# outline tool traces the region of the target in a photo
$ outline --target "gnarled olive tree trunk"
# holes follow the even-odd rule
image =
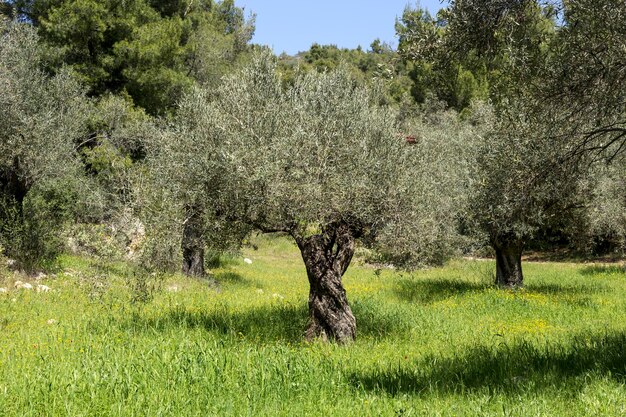
[[[518,288],[523,286],[523,278],[521,260],[523,248],[523,241],[515,237],[503,236],[497,236],[491,241],[496,254],[496,285],[506,288]]]
[[[182,240],[182,253],[183,257],[182,266],[182,272],[186,275],[199,277],[204,276],[204,253],[203,224],[202,211],[196,206],[191,205],[186,207],[186,219],[184,225]]]
[[[356,336],[356,320],[348,303],[345,290],[342,284],[342,277],[350,264],[355,248],[355,240],[354,233],[346,223],[333,223],[325,228],[323,233],[304,238],[296,238],[303,259],[305,264],[310,285],[309,302],[309,321],[306,333],[307,340],[318,338],[335,340],[341,343],[353,341]]]

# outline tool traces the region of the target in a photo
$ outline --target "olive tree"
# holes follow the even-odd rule
[[[399,28],[401,52],[413,60],[438,67],[457,62],[485,78],[492,109],[482,123],[486,129],[477,153],[474,188],[471,193],[470,218],[478,231],[486,235],[496,254],[496,284],[509,287],[522,285],[521,253],[526,244],[541,231],[553,229],[559,224],[572,223],[596,199],[589,175],[596,175],[587,170],[598,156],[610,161],[626,150],[624,82],[625,78],[625,3],[617,0],[573,0],[565,2],[546,0],[453,0],[434,20],[420,13],[406,14]]]
[[[553,140],[544,133],[544,121],[542,116],[536,117],[532,111],[521,103],[510,102],[506,111],[492,117],[478,148],[476,169],[473,174],[475,179],[470,198],[470,220],[484,233],[495,253],[496,261],[495,284],[504,287],[518,287],[524,285],[521,259],[524,248],[540,231],[554,229],[554,226],[572,220],[584,206],[587,188],[585,184],[586,174],[583,164],[564,164],[564,156],[570,149],[569,144]]]
[[[562,135],[554,137],[571,143],[571,149],[567,156],[573,156],[576,162],[581,158],[597,162],[592,168],[592,177],[596,180],[587,212],[592,235],[604,236],[623,249],[626,235],[625,203],[626,167],[626,58],[626,3],[618,0],[591,1],[587,0],[571,0],[563,3],[563,13],[564,25],[557,39],[548,86],[541,97],[565,116],[558,121],[569,128]]]
[[[606,252],[612,251],[623,256],[626,251],[626,157],[622,156],[613,160],[610,164],[595,164],[590,177],[590,197],[584,211],[583,231],[582,236],[586,241],[580,244],[586,249],[596,249],[594,245],[600,244]]]
[[[502,208],[516,208],[519,212],[515,236],[524,238],[515,240],[523,242],[533,237],[533,230],[549,227],[552,222],[565,224],[577,221],[584,223],[587,229],[580,232],[588,237],[597,233],[606,235],[619,241],[623,224],[622,213],[623,198],[619,194],[623,177],[616,174],[624,167],[620,160],[626,150],[626,100],[623,91],[626,80],[626,19],[626,6],[623,1],[607,0],[603,1],[575,0],[564,2],[515,1],[501,0],[504,5],[528,4],[553,12],[558,9],[563,13],[561,23],[545,40],[537,54],[528,54],[526,49],[520,49],[515,62],[524,69],[523,84],[508,93],[513,101],[524,104],[512,107],[509,100],[499,110],[501,122],[498,131],[506,133],[504,137],[528,135],[513,161],[520,161],[526,173],[518,178],[518,189]],[[521,282],[521,265],[518,274],[511,274],[512,279],[497,282],[516,285]],[[486,28],[477,25],[471,31],[482,31]],[[516,175],[517,169],[507,168],[508,172]],[[504,197],[510,195],[505,189],[499,194]],[[465,0],[475,6],[479,1]],[[499,166],[492,161],[487,166]],[[495,225],[498,216],[492,216]]]
[[[621,163],[609,168],[594,165],[599,159],[610,163],[626,151],[626,102],[624,93],[626,60],[624,45],[626,31],[624,2],[608,0],[599,2],[584,0],[561,2],[490,0],[465,0],[455,2],[461,11],[452,10],[458,19],[451,29],[453,33],[460,28],[480,36],[500,36],[507,31],[488,23],[482,24],[481,16],[487,16],[486,22],[492,22],[500,9],[516,30],[527,25],[528,19],[518,20],[515,10],[521,8],[542,11],[545,18],[537,20],[543,28],[536,39],[541,42],[533,45],[534,36],[527,36],[520,43],[511,31],[504,39],[516,68],[513,72],[519,79],[510,79],[504,92],[505,101],[496,102],[498,121],[483,150],[480,166],[483,174],[476,197],[475,213],[490,237],[497,259],[496,283],[512,287],[522,284],[521,253],[525,243],[541,229],[554,229],[554,225],[565,224],[587,217],[588,233],[606,233],[617,238],[622,227],[619,207],[624,203],[618,194],[620,177],[616,175]],[[548,19],[562,6],[563,18],[560,26],[550,28]],[[468,10],[474,12],[473,25],[466,20]],[[494,4],[494,8],[480,8],[485,2]],[[612,216],[606,212],[611,208],[618,210]]]
[[[570,141],[573,145],[569,156],[590,155],[611,159],[626,152],[626,96],[624,92],[626,85],[626,2],[619,0],[570,0],[563,3],[563,23],[552,46],[553,50],[544,82],[536,92],[539,100],[549,105],[547,109],[558,124],[568,126],[553,137],[557,140]]]
[[[523,284],[521,257],[524,246],[540,232],[571,215],[583,204],[584,163],[570,164],[565,156],[572,148],[571,142],[553,139],[565,133],[567,125],[556,122],[562,111],[538,99],[538,91],[550,72],[551,46],[558,37],[554,6],[538,0],[454,0],[445,11],[446,24],[442,40],[437,46],[439,59],[454,58],[478,70],[483,67],[488,81],[491,107],[482,123],[486,127],[477,154],[474,187],[471,193],[470,217],[479,232],[485,234],[495,253],[496,261],[496,285],[507,287],[517,287]]]
[[[85,133],[85,114],[89,107],[82,90],[69,74],[63,71],[53,77],[46,76],[40,69],[42,55],[37,38],[32,29],[26,24],[0,23],[0,190],[3,202],[0,218],[5,237],[14,221],[21,225],[33,223],[32,213],[24,214],[26,202],[33,204],[38,201],[58,214],[59,207],[50,207],[52,203],[65,199],[64,205],[70,205],[70,185],[78,176],[80,164],[77,158],[74,145]],[[6,246],[9,251],[16,251],[19,239],[11,236]],[[29,193],[36,188],[40,193],[39,200],[28,200]],[[55,221],[51,219],[44,227],[53,228]]]
[[[179,112],[187,117],[167,152],[181,190],[191,190],[188,199],[211,218],[269,233],[281,232],[292,237],[300,250],[310,284],[308,338],[333,339],[344,343],[356,337],[356,320],[349,306],[342,279],[351,262],[358,240],[366,244],[385,246],[399,259],[429,261],[446,257],[456,232],[456,217],[465,195],[461,178],[465,167],[460,149],[469,130],[433,126],[432,132],[418,121],[411,127],[416,133],[408,143],[393,107],[380,106],[380,92],[358,85],[343,68],[322,75],[314,72],[298,77],[292,86],[283,87],[272,55],[264,51],[256,56],[248,67],[225,79],[218,91],[197,90],[183,101]]]
[[[175,116],[151,127],[151,134],[146,136],[145,144],[147,152],[146,169],[141,186],[137,189],[138,205],[142,217],[147,226],[148,241],[144,251],[144,262],[148,267],[169,268],[182,262],[181,271],[188,276],[205,277],[205,253],[207,249],[214,254],[239,248],[242,240],[250,229],[246,224],[238,221],[227,208],[229,199],[225,186],[230,176],[224,157],[224,150],[219,136],[215,130],[215,110],[206,104],[211,101],[208,85],[206,89],[196,89],[193,94],[186,94],[179,103]]]

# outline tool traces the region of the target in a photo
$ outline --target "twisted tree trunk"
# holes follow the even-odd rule
[[[305,264],[310,285],[309,302],[309,321],[306,333],[307,340],[318,338],[325,340],[335,340],[340,343],[346,343],[354,340],[356,336],[356,320],[348,303],[345,290],[342,284],[342,277],[350,264],[355,248],[355,242],[354,233],[346,223],[334,223],[327,226],[323,233],[304,238],[296,238],[303,259]]]
[[[203,226],[202,211],[196,206],[188,206],[186,209],[186,220],[184,226],[182,240],[182,252],[183,256],[182,271],[185,275],[199,277],[204,276],[204,255]]]
[[[496,253],[496,285],[505,288],[518,288],[523,286],[523,277],[521,259],[523,248],[523,243],[520,239],[504,236],[500,236],[492,240],[492,245]]]

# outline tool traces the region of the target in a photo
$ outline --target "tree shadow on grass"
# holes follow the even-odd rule
[[[307,312],[304,306],[296,306],[289,304],[279,304],[260,307],[243,311],[234,311],[224,308],[209,312],[182,310],[170,311],[168,319],[175,325],[193,328],[201,328],[221,335],[243,337],[263,341],[279,341],[296,342],[302,339],[307,319]]]
[[[592,294],[606,291],[606,289],[601,285],[593,283],[582,285],[569,285],[557,283],[529,283],[524,286],[523,292],[524,291],[528,293],[533,293],[545,295],[569,295],[576,296],[574,295]]]
[[[393,289],[394,293],[402,300],[410,302],[415,302],[423,304],[429,304],[447,299],[452,297],[479,293],[496,287],[490,283],[483,283],[469,282],[451,279],[445,280],[440,279],[436,280],[432,279],[423,280],[409,279],[398,280]],[[555,283],[528,283],[522,288],[516,291],[529,294],[534,294],[568,296],[579,296],[602,292],[607,290],[600,284],[579,285],[575,286]]]
[[[621,274],[626,278],[626,267],[621,265],[590,265],[581,269],[579,273],[584,276],[591,276],[601,274]]]
[[[262,343],[266,343],[279,341],[283,342],[296,343],[303,341],[308,318],[308,308],[306,303],[296,305],[280,301],[276,301],[260,307],[239,309],[222,306],[208,310],[189,309],[183,306],[175,307],[156,317],[145,318],[139,314],[135,314],[122,324],[122,327],[138,332],[149,331],[165,331],[172,328],[181,327],[204,330],[225,337],[244,338]],[[353,304],[355,314],[357,318],[357,337],[378,338],[387,337],[407,331],[411,328],[398,319],[393,313],[387,314],[367,301],[360,301]]]
[[[259,288],[262,288],[262,285],[257,281],[246,278],[240,274],[234,272],[228,271],[216,273],[212,276],[218,284],[231,284],[239,286]]]
[[[401,310],[390,308],[389,305],[375,298],[366,298],[352,300],[351,307],[357,322],[357,339],[368,338],[379,340],[391,337],[400,337],[408,334],[411,330],[414,324]]]
[[[125,264],[121,263],[107,262],[99,260],[90,260],[90,268],[94,273],[105,276],[116,276],[126,278],[133,276],[133,274],[137,273],[137,268],[133,268]]]
[[[200,310],[179,306],[163,312],[160,316],[147,318],[140,315],[134,315],[122,324],[123,327],[139,332],[148,331],[165,331],[175,328],[183,327],[193,329],[203,329],[208,332],[227,337],[244,338],[266,342],[278,341],[295,342],[302,340],[307,319],[307,313],[306,306],[302,305],[297,306],[284,303],[277,303],[243,310],[231,308],[227,306],[221,306],[208,310]]]
[[[416,302],[424,304],[428,304],[446,299],[454,296],[483,291],[493,286],[487,284],[467,282],[458,280],[439,280],[429,279],[425,280],[407,279],[403,279],[398,281],[394,287],[394,292],[400,299],[410,302]]]
[[[501,345],[497,347],[481,346],[465,352],[458,352],[451,358],[433,356],[414,363],[350,375],[350,380],[357,388],[374,391],[383,391],[393,395],[406,393],[445,394],[469,392],[487,389],[491,392],[516,393],[523,391],[547,389],[567,385],[568,391],[583,389],[587,375],[595,375],[599,378],[609,377],[620,383],[626,383],[626,334],[621,333],[588,337],[581,336],[576,338],[568,345],[552,345],[544,347],[536,347],[526,341],[512,345]]]
[[[576,285],[555,283],[530,283],[525,286],[523,290],[528,295],[536,294],[550,297],[553,301],[577,307],[588,308],[596,308],[600,306],[594,299],[593,295],[610,291],[610,289],[603,284],[596,282]]]
[[[595,283],[580,285],[576,285],[556,283],[527,283],[522,288],[513,290],[497,290],[500,291],[505,291],[513,294],[516,299],[518,297],[522,300],[529,301],[538,296],[542,303],[547,302],[554,304],[562,304],[582,308],[590,308],[595,309],[601,306],[595,300],[593,294],[605,293],[609,290],[601,284]]]

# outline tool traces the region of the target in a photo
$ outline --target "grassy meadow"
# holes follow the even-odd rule
[[[0,296],[0,416],[14,416],[450,416],[471,415],[544,416],[626,415],[626,275],[618,266],[562,263],[525,263],[526,289],[518,291],[500,291],[491,286],[494,262],[457,260],[444,267],[410,273],[353,264],[343,280],[358,324],[357,342],[348,346],[302,341],[307,315],[308,282],[297,248],[286,239],[261,237],[257,239],[258,250],[245,249],[243,255],[254,262],[246,265],[242,258],[228,259],[213,273],[220,286],[178,275],[159,277],[135,275],[127,265],[71,256],[61,256],[55,269],[40,282],[53,289],[48,293],[13,289]],[[18,277],[5,270],[0,286],[11,287]]]

